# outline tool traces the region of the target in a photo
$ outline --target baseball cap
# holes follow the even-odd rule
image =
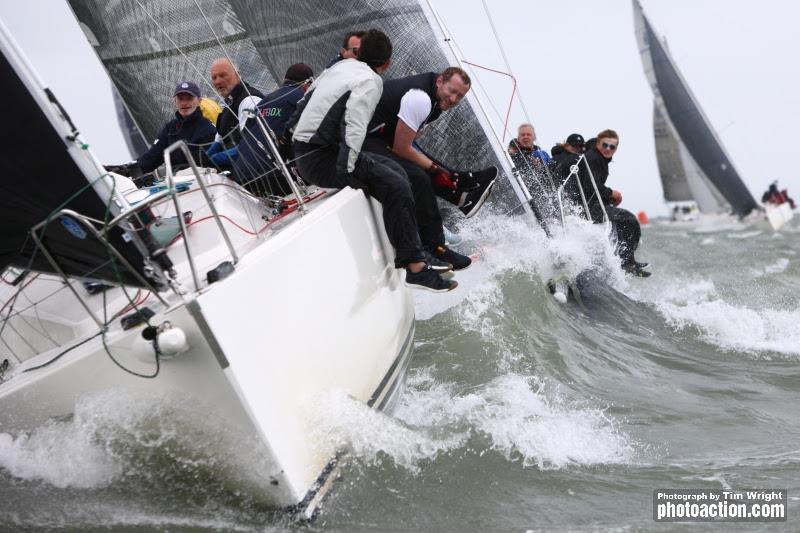
[[[285,73],[284,80],[292,82],[299,83],[313,77],[313,72],[310,66],[303,63],[297,63],[290,66]]]
[[[174,97],[181,93],[185,93],[190,94],[196,97],[200,97],[201,95],[199,87],[195,83],[186,81],[181,83],[177,85],[174,92]]]
[[[566,140],[566,144],[573,146],[581,146],[585,145],[584,138],[580,134],[574,133],[569,135]]]

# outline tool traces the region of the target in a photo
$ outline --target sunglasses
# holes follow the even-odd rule
[[[359,47],[353,47],[353,48],[346,49],[350,51],[355,55],[358,55],[359,51]]]
[[[617,145],[615,144],[611,144],[603,142],[602,145],[602,146],[604,149],[608,149],[613,151],[617,149]]]

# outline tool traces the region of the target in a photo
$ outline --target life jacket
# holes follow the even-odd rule
[[[436,97],[436,80],[439,74],[432,72],[386,81],[383,85],[383,93],[368,127],[368,135],[379,135],[384,139],[387,146],[393,146],[402,97],[411,89],[418,89],[426,93],[431,98],[431,112],[419,128],[438,119],[442,112],[438,105],[438,101]]]

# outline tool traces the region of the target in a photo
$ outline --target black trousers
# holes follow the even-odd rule
[[[442,219],[437,202],[430,176],[417,165],[396,155],[385,145],[385,141],[381,138],[368,136],[363,143],[362,150],[388,158],[400,165],[408,177],[414,197],[417,223],[421,241],[424,247],[432,251],[438,246],[445,244]]]
[[[614,229],[617,239],[617,252],[624,266],[634,261],[634,253],[638,247],[641,236],[641,229],[638,219],[629,211],[617,207],[607,206],[606,211]]]
[[[344,178],[337,176],[336,165],[339,149],[338,145],[317,146],[295,141],[293,145],[295,153],[297,169],[304,180],[321,187],[332,188],[343,188],[349,186],[363,189],[382,204],[384,225],[389,239],[396,251],[395,264],[397,268],[404,267],[413,262],[424,260],[415,214],[414,197],[407,177],[404,171],[398,164],[391,160],[376,154],[362,152],[359,156],[349,183]]]

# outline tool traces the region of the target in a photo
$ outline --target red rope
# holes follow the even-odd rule
[[[259,234],[276,222],[298,210],[299,204],[295,203],[285,209],[278,215],[269,220],[266,224],[255,232],[243,227],[225,215],[219,214],[219,218],[228,222],[241,231],[249,235],[255,236]],[[304,201],[307,203],[321,197],[327,193],[327,191],[319,191],[316,195],[304,197]],[[187,225],[187,229],[192,226],[198,223],[214,218],[214,214],[199,219],[193,220]],[[183,235],[179,234],[170,242],[169,247],[180,239]]]
[[[505,142],[507,128],[514,97],[516,93],[517,81],[515,77],[509,73],[491,68],[487,67],[464,60],[462,60],[463,63],[495,73],[501,74],[507,76],[512,79],[513,84],[511,97],[510,98],[505,119],[503,126],[503,135],[502,142]]]

